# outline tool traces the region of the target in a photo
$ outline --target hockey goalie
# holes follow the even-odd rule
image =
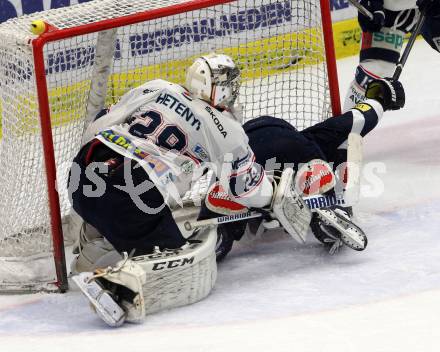
[[[328,179],[316,192],[332,192],[334,173],[327,161],[333,161],[331,154],[353,129],[363,136],[376,125],[384,110],[401,108],[404,103],[404,93],[400,83],[388,80],[374,80],[366,91],[369,98],[360,106],[338,118],[340,122],[324,122],[301,133],[271,117],[261,118],[242,126],[237,100],[240,84],[240,72],[230,57],[218,53],[199,57],[188,69],[185,87],[162,80],[150,81],[126,93],[117,104],[99,114],[86,131],[81,149],[73,162],[69,179],[69,193],[73,208],[83,221],[80,237],[79,254],[72,264],[74,280],[102,319],[111,326],[119,326],[125,322],[142,322],[146,315],[160,310],[194,303],[207,296],[216,282],[216,255],[223,257],[230,248],[224,245],[224,240],[236,237],[233,224],[221,231],[215,226],[186,229],[181,219],[198,221],[203,217],[253,210],[261,214],[262,223],[276,222],[299,242],[304,242],[311,223],[314,232],[357,250],[363,250],[367,243],[365,235],[341,209],[318,209],[314,215],[302,198],[305,189],[297,189],[298,177],[307,177],[300,184],[309,186],[317,181],[311,171],[318,165]],[[213,186],[226,191],[226,202],[211,203],[206,198],[200,215],[197,207],[185,207],[181,198],[208,169],[212,170],[218,183]],[[266,172],[262,164],[269,154],[283,162],[303,162],[302,166],[281,168],[278,172]],[[290,150],[276,143],[278,136],[272,136],[270,141],[263,140],[277,129],[283,130],[281,139],[291,135],[297,145],[289,145]],[[316,146],[312,154],[308,148],[312,144]],[[326,149],[321,146],[330,141]]]

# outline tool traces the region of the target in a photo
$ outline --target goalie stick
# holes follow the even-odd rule
[[[345,201],[334,196],[317,195],[317,196],[304,197],[303,199],[312,211],[316,212],[321,219],[341,233],[341,241],[348,247],[358,251],[365,249],[368,241],[366,236],[362,229],[361,229],[350,221],[340,216],[334,212],[325,208],[335,205],[345,205]],[[266,213],[254,211],[250,211],[242,213],[234,214],[198,221],[188,221],[184,222],[184,228],[188,231],[192,231],[198,228],[223,224],[233,222],[263,217]]]
[[[226,223],[238,221],[251,219],[261,217],[266,214],[255,211],[248,211],[224,216],[197,221],[185,221],[184,224],[185,229],[188,231],[194,230],[196,228],[204,227],[214,225],[218,225]],[[303,199],[308,206],[312,211],[318,209],[328,208],[335,205],[346,205],[345,200],[335,197],[337,196],[319,195],[304,197]]]
[[[361,4],[358,1],[354,0],[349,0],[349,1],[353,6],[357,8],[359,12],[363,14],[365,16],[372,20],[373,20],[374,17],[372,13]]]
[[[184,224],[185,230],[190,231],[200,227],[225,224],[229,222],[232,222],[257,218],[261,217],[266,214],[255,211],[249,211],[240,213],[221,216],[214,218],[204,220],[194,221],[185,221]],[[313,196],[303,197],[303,199],[306,203],[310,210],[322,209],[331,207],[335,205],[346,205],[345,200],[338,198],[335,196],[319,195]]]
[[[425,11],[421,11],[415,28],[412,32],[408,42],[402,55],[398,63],[395,71],[393,77],[394,81],[399,79],[407,60],[415,42],[417,37],[420,33],[423,25],[425,21],[426,15]]]

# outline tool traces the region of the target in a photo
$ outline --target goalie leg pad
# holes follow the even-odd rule
[[[70,266],[72,274],[77,274],[83,272],[92,272],[96,269],[114,265],[122,259],[121,254],[115,250],[113,246],[103,237],[99,233],[95,228],[88,224],[84,223],[81,229],[79,237],[79,243],[77,248],[78,254],[72,261]]]
[[[294,184],[294,171],[290,168],[286,168],[281,175],[281,179],[276,189],[274,197],[273,196],[272,211],[277,219],[288,233],[300,243],[304,243],[305,242],[312,216],[311,211],[296,191]]]
[[[215,249],[217,235],[216,226],[201,231],[188,240],[187,244],[177,249],[161,251],[157,249],[154,253],[135,257],[121,261],[113,268],[108,268],[100,274],[98,279],[104,290],[113,291],[112,287],[116,286],[117,303],[125,313],[125,321],[136,323],[143,322],[147,314],[194,303],[206,297],[212,289],[216,281],[217,271]],[[103,316],[102,311],[108,312],[106,307],[96,307],[102,303],[94,301],[92,297],[85,292],[83,288],[79,285],[86,296],[96,308],[98,315],[107,323],[112,326],[113,318],[109,319]],[[75,279],[76,283],[81,279]]]

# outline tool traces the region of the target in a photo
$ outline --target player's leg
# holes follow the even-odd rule
[[[249,139],[249,144],[254,152],[256,158],[256,162],[265,167],[266,173],[275,170],[282,171],[281,167],[285,164],[289,164],[295,169],[298,164],[307,162],[314,159],[321,159],[326,160],[325,155],[315,141],[308,139],[287,122],[282,119],[269,116],[261,116],[245,123],[243,127]]]
[[[381,115],[376,112],[373,107],[368,110],[362,112],[355,109],[349,111],[340,116],[327,119],[300,132],[307,138],[315,142],[321,149],[325,155],[326,159],[332,162],[336,177],[337,182],[334,190],[338,196],[343,196],[345,191],[347,180],[346,168],[344,166],[347,161],[347,156],[348,138],[351,132],[364,137],[376,127],[379,121]],[[317,239],[329,248],[330,253],[335,253],[342,245],[339,234],[316,214],[314,214],[311,223],[311,228],[313,233]],[[353,214],[351,206],[349,207],[336,206],[333,210],[343,217],[350,220]]]
[[[437,2],[434,8],[430,9],[430,14],[425,20],[425,22],[422,28],[421,33],[426,42],[428,42],[431,47],[436,51],[440,51],[440,3]]]
[[[381,111],[376,111],[373,107],[364,106],[363,111],[353,110],[335,118],[330,118],[303,131],[298,132],[285,121],[266,117],[261,117],[244,126],[246,132],[257,159],[262,163],[269,158],[276,158],[276,162],[287,163],[305,163],[315,159],[320,159],[335,163],[335,169],[341,163],[346,162],[347,158],[346,148],[348,135],[352,132],[358,133],[363,137],[377,125]],[[342,244],[340,233],[324,219],[315,213],[310,224],[315,237],[329,247],[330,252],[334,253]],[[334,212],[343,219],[350,220],[350,209],[334,208]],[[273,136],[277,136],[276,143],[267,143]],[[365,241],[362,246],[367,246]]]
[[[105,269],[96,268],[98,262],[89,261],[94,270],[86,271],[74,277],[76,283],[92,304],[100,317],[111,326],[120,326],[124,321],[141,322],[147,314],[166,309],[193,303],[205,297],[211,290],[216,280],[215,245],[217,236],[215,229],[200,231],[187,239],[183,237],[160,193],[153,187],[139,196],[144,205],[149,207],[152,213],[146,212],[135,203],[128,192],[119,187],[126,184],[124,170],[129,173],[135,187],[148,180],[147,173],[132,160],[119,160],[119,156],[100,144],[86,146],[78,155],[70,175],[69,188],[73,206],[78,214],[83,217],[88,224],[92,224],[84,235],[87,234],[85,242],[97,252],[102,249],[105,255],[106,249],[101,248],[102,240],[100,233],[111,243],[118,253],[124,252],[125,259],[117,260]],[[96,185],[103,182],[106,190],[98,195],[92,196],[83,191],[88,187],[96,191]],[[91,248],[88,247],[79,254],[89,256]],[[101,181],[91,176],[90,171],[94,171]],[[87,166],[95,168],[86,173]],[[127,252],[134,256],[128,258]],[[97,255],[97,261],[102,259]]]
[[[78,242],[73,251],[76,256],[72,261],[70,265],[72,275],[75,274],[86,271],[92,271],[98,268],[104,268],[110,266],[112,266],[122,259],[122,255],[112,246],[110,242],[103,237],[93,226],[83,221],[82,225],[79,231],[79,237]]]
[[[385,9],[385,22],[380,31],[374,32],[369,32],[365,25],[360,20],[360,24],[363,29],[361,42],[360,59],[359,65],[356,69],[355,77],[350,86],[345,99],[344,106],[344,111],[347,111],[355,106],[356,104],[365,100],[365,90],[369,83],[374,79],[381,78],[392,77],[395,70],[396,65],[399,60],[405,34],[412,30],[417,20],[417,10],[413,9],[398,11],[390,11]]]
[[[314,128],[305,133],[298,131],[285,121],[271,117],[264,116],[255,119],[245,124],[244,128],[249,138],[249,144],[253,149],[259,163],[269,165],[265,162],[272,159],[277,162],[275,170],[282,171],[286,165],[292,166],[296,168],[298,164],[305,164],[312,160],[316,159],[327,160],[331,161],[335,154],[333,150],[337,148],[347,137],[348,133],[352,130],[353,118],[344,117],[339,123],[335,125],[331,122],[319,124]],[[334,246],[336,232],[333,232],[333,236],[328,240],[322,242],[329,245],[334,249],[339,246]],[[329,149],[327,143],[334,137],[338,140],[330,142],[334,149]],[[260,226],[254,226],[254,232],[261,231],[262,224],[260,222]],[[268,169],[266,166],[266,171],[270,171],[274,169],[273,163]],[[272,143],[267,142],[273,140],[273,136],[276,136],[276,142]],[[315,213],[313,219],[320,219]]]
[[[324,155],[325,160],[335,163],[335,168],[340,164],[346,161],[347,151],[347,140],[350,133],[356,133],[364,137],[376,127],[381,117],[382,113],[377,111],[373,108],[364,107],[365,111],[354,109],[339,116],[327,119],[308,128],[300,132],[304,138],[317,145]]]

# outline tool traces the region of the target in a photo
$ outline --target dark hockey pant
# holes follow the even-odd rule
[[[100,142],[96,140],[84,146],[74,160],[79,167],[80,173],[71,171],[69,179],[69,193],[74,210],[88,223],[92,225],[120,252],[124,251],[130,253],[135,249],[135,254],[140,255],[151,252],[156,245],[162,248],[178,248],[186,242],[172,217],[170,209],[164,204],[164,200],[160,192],[154,187],[139,196],[143,204],[153,209],[162,209],[155,214],[147,214],[136,205],[128,192],[117,187],[125,185],[124,168],[128,165],[134,185],[138,185],[149,179],[148,175],[145,170],[133,160],[124,158]],[[92,162],[105,164],[108,172],[100,172],[97,167],[93,171],[105,184],[105,192],[101,195],[92,197],[84,191],[84,187],[90,187],[95,190],[98,184],[92,181],[85,173],[86,169]],[[73,177],[79,178],[73,181]]]
[[[274,158],[276,162],[282,164],[279,170],[284,169],[284,164],[293,164],[294,168],[299,164],[308,162],[313,159],[321,159],[334,164],[335,168],[341,163],[346,162],[346,148],[338,148],[345,143],[353,127],[353,115],[350,111],[340,116],[329,118],[302,131],[297,131],[294,127],[284,120],[268,116],[264,116],[248,121],[243,126],[249,138],[249,144],[254,152],[256,157],[257,162],[264,166],[269,166],[273,164],[267,161]],[[368,113],[363,113],[365,121],[364,126],[360,134],[363,137],[371,131],[378,123],[378,117],[372,108]],[[267,167],[265,171],[271,171]]]

